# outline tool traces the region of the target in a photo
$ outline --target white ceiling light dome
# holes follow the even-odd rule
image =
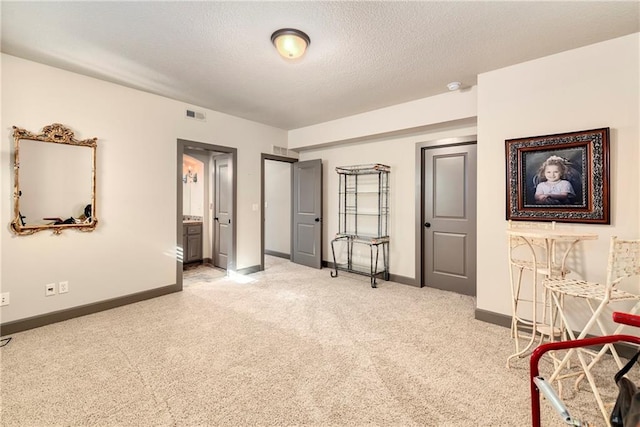
[[[287,59],[295,59],[301,57],[305,52],[310,43],[310,39],[308,35],[300,30],[289,28],[276,30],[271,36],[271,40],[280,55]]]

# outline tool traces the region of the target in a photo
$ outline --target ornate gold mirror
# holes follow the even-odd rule
[[[81,231],[93,231],[97,225],[96,210],[96,160],[97,138],[76,141],[73,131],[58,122],[44,127],[41,134],[34,134],[24,129],[13,126],[14,148],[14,218],[11,224],[12,231],[19,235],[26,235],[45,230],[52,230],[55,235],[67,229],[75,229]]]

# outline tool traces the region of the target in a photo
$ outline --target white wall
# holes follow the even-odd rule
[[[207,122],[184,119],[186,104],[2,54],[1,58],[2,106],[1,120],[2,138],[0,155],[3,166],[1,170],[1,205],[0,222],[4,225],[0,233],[2,260],[0,282],[1,292],[10,292],[10,305],[0,308],[3,323],[174,284],[176,272],[176,232],[177,138],[238,148],[238,217],[237,268],[259,266],[261,257],[258,236],[260,232],[259,211],[252,210],[252,205],[260,203],[260,152],[270,152],[271,145],[286,146],[286,131],[207,110]],[[13,217],[12,198],[12,159],[12,124],[36,132],[56,121],[71,128],[78,139],[98,137],[96,217],[100,220],[93,233],[65,232],[59,237],[45,231],[29,236],[14,236],[7,227]],[[44,297],[44,284],[69,280],[69,293],[52,297]]]
[[[338,143],[350,140],[364,139],[412,129],[419,130],[429,126],[476,117],[476,87],[471,87],[460,90],[409,102],[319,124],[289,131],[288,142],[288,148],[297,150],[329,143]]]
[[[416,195],[416,144],[453,137],[475,135],[476,129],[473,125],[440,131],[426,132],[408,137],[393,138],[330,148],[320,148],[301,152],[301,160],[320,158],[323,162],[323,259],[333,263],[330,243],[338,231],[338,199],[339,177],[334,168],[340,166],[380,163],[390,166],[389,223],[390,248],[389,267],[390,273],[411,279],[415,279],[415,254],[416,234]]]
[[[271,160],[265,160],[265,167],[264,171],[265,179],[264,185],[265,197],[264,219],[265,249],[283,254],[290,254],[291,246],[291,163]]]
[[[461,92],[453,92],[428,99],[400,105],[323,124],[290,131],[290,138],[301,152],[299,160],[323,159],[323,197],[324,201],[323,222],[323,260],[333,262],[330,243],[338,231],[338,176],[334,167],[374,163],[382,163],[391,167],[390,180],[390,213],[389,217],[390,257],[389,267],[391,273],[410,279],[415,279],[415,245],[416,209],[416,150],[416,144],[453,137],[476,135],[475,121],[476,89],[471,88]],[[349,141],[336,145],[336,138],[358,138],[358,142]],[[387,136],[379,138],[382,123]],[[301,146],[303,138],[311,147]],[[446,120],[438,124],[437,120]]]
[[[505,211],[505,139],[543,135],[607,127],[611,129],[610,175],[611,195],[611,225],[565,224],[561,226],[581,231],[598,233],[598,241],[582,242],[576,252],[583,261],[574,267],[577,274],[591,280],[604,280],[609,237],[615,234],[622,238],[640,238],[640,159],[639,34],[616,39],[479,75],[478,84],[478,200],[483,202],[478,204],[478,284],[477,309],[506,314],[510,314]]]

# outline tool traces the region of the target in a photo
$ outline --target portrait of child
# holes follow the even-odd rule
[[[568,133],[511,139],[505,140],[506,155],[507,191],[506,218],[511,219],[596,223],[609,223],[609,127]]]
[[[576,196],[573,186],[567,178],[567,174],[568,168],[566,162],[568,160],[558,156],[552,155],[545,160],[541,165],[536,174],[537,182],[534,199],[536,203],[549,205],[560,204],[572,204]]]

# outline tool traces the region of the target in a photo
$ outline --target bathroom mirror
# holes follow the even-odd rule
[[[97,138],[82,140],[75,139],[73,131],[59,123],[55,123],[43,128],[42,133],[35,134],[21,128],[13,126],[14,148],[14,218],[11,224],[11,230],[18,235],[26,235],[45,230],[50,230],[59,235],[63,230],[93,231],[97,225],[96,210],[96,160]]]

